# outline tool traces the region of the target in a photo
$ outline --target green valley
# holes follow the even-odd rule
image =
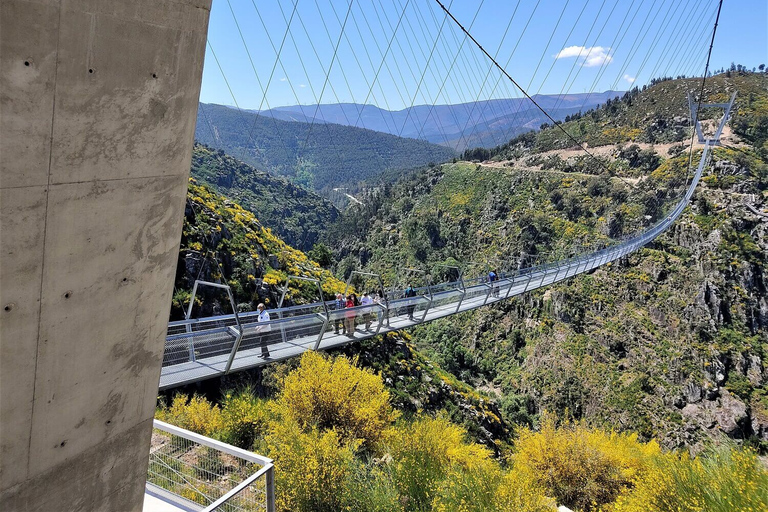
[[[195,139],[215,149],[221,149],[242,161],[290,180],[311,189],[328,192],[334,187],[355,187],[359,182],[374,181],[385,171],[401,171],[425,165],[430,162],[443,162],[455,156],[454,150],[419,140],[399,137],[375,131],[330,123],[308,123],[279,120],[220,105],[200,104]]]

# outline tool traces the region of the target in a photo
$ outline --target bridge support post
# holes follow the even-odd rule
[[[0,1],[0,223],[2,230],[0,267],[0,509],[34,511],[69,510],[117,510],[134,512],[142,509],[150,439],[181,234],[211,0],[72,0],[64,1],[4,0]]]
[[[433,301],[433,295],[431,289],[431,280],[429,275],[425,274],[425,278],[427,285],[428,298],[428,302],[423,315],[420,322],[423,323],[425,320],[428,312],[432,305]]]
[[[196,280],[194,284],[189,306],[185,314],[185,319],[190,320],[194,303],[199,285],[208,286],[216,288],[223,289],[227,292],[228,297],[233,313],[236,322],[237,328],[233,330],[236,337],[231,353],[224,371],[224,375],[228,373],[235,355],[240,345],[242,338],[242,329],[237,309],[231,290],[230,286],[200,280]],[[190,340],[190,361],[195,361],[194,350],[194,343]],[[191,329],[191,325],[187,324],[185,329],[189,332]]]
[[[329,318],[330,317],[326,316],[323,323],[321,330],[319,334],[316,342],[314,346],[314,350],[316,351],[319,349],[321,341],[327,329],[329,322]]]

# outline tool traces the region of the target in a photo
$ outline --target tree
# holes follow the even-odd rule
[[[316,243],[313,247],[307,254],[311,260],[317,262],[321,267],[325,268],[329,268],[333,263],[333,255],[331,251],[328,246],[322,243]]]

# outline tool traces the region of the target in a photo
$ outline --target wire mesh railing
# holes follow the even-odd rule
[[[187,509],[209,512],[250,512],[259,511],[274,512],[274,471],[272,460],[238,448],[174,426],[155,419],[152,433],[147,480],[147,493],[179,505]]]

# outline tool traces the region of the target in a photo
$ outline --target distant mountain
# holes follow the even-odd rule
[[[404,137],[416,138],[462,150],[468,147],[491,147],[502,144],[520,133],[539,128],[542,123],[550,122],[528,98],[511,98],[490,100],[451,105],[421,105],[397,111],[390,111],[371,105],[363,105],[352,103],[286,106],[258,112],[262,115],[286,121],[328,123],[360,127]],[[557,95],[534,95],[533,99],[557,121],[583,110],[587,110],[623,94],[618,91],[607,91],[602,93]]]
[[[193,151],[191,170],[192,177],[202,183],[209,185],[217,192],[238,203],[255,215],[264,226],[271,229],[288,244],[303,251],[309,251],[329,225],[336,221],[340,212],[331,202],[311,192],[284,179],[256,169],[227,155],[221,150],[215,150],[200,144],[195,144]]]
[[[376,179],[386,171],[413,169],[432,162],[440,163],[457,156],[453,150],[424,141],[400,137],[367,129],[328,123],[313,124],[277,119],[219,105],[200,103],[195,137],[197,141],[217,149],[221,149],[236,158],[263,170],[287,177],[294,182],[319,191]]]

